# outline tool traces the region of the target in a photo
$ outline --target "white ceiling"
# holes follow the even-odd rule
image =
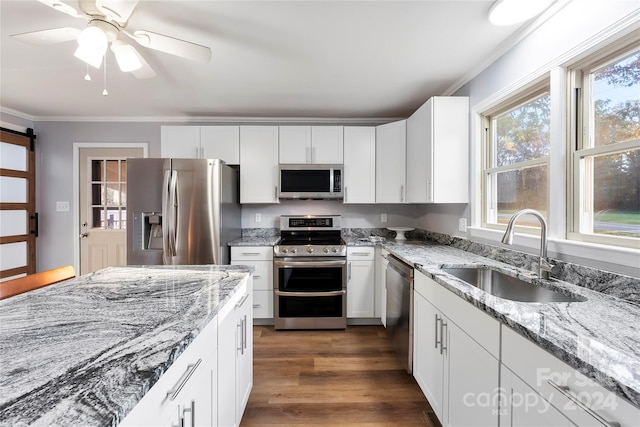
[[[184,118],[204,121],[213,117],[244,118],[338,118],[372,120],[406,117],[431,96],[451,93],[510,46],[525,26],[495,27],[488,22],[487,13],[494,0],[396,1],[140,1],[129,22],[127,30],[145,29],[208,46],[213,50],[211,63],[202,64],[135,45],[158,75],[151,79],[139,80],[119,70],[111,53],[107,57],[107,96],[102,96],[103,83],[102,70],[91,69],[92,82],[83,81],[87,66],[74,57],[75,41],[45,46],[35,46],[12,39],[8,35],[61,27],[85,28],[85,21],[68,16],[36,1],[0,1],[0,107],[6,112],[18,112],[35,120],[134,118]],[[68,4],[79,10],[77,1],[68,0]]]

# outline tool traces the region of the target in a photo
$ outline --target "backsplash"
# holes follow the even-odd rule
[[[601,270],[586,266],[567,262],[555,259],[551,259],[555,265],[551,277],[622,299],[640,306],[640,279],[634,277]],[[405,233],[408,240],[431,242],[454,247],[458,249],[511,265],[533,271],[537,270],[538,256],[510,249],[502,248],[461,238],[420,229]],[[377,236],[393,239],[396,233],[385,228],[343,228],[342,233],[345,238],[353,239]],[[269,237],[279,235],[279,228],[248,228],[242,230],[242,237]]]

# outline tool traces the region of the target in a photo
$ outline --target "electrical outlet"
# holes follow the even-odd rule
[[[59,212],[68,212],[70,209],[70,205],[68,201],[60,201],[56,202],[56,211]]]
[[[459,225],[458,227],[460,232],[467,232],[467,219],[465,218],[459,218]]]
[[[255,213],[255,221],[256,223],[260,223],[262,219],[261,213]]]
[[[382,223],[386,223],[387,221],[387,215],[386,213],[382,213],[381,216],[381,221]]]

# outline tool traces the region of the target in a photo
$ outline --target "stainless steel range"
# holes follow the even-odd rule
[[[290,216],[281,216],[280,223],[281,239],[274,247],[274,329],[346,329],[346,246],[341,236],[341,217],[333,215],[323,216],[304,215]]]

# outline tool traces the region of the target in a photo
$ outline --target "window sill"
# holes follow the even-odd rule
[[[633,276],[640,277],[640,251],[635,249],[609,246],[598,244],[560,239],[548,238],[548,254],[551,258],[595,268]],[[517,250],[535,255],[539,255],[540,241],[539,235],[531,235],[516,233],[514,237],[514,244],[510,246],[500,242],[504,231],[469,226],[468,231],[470,240],[478,241],[507,249]]]

